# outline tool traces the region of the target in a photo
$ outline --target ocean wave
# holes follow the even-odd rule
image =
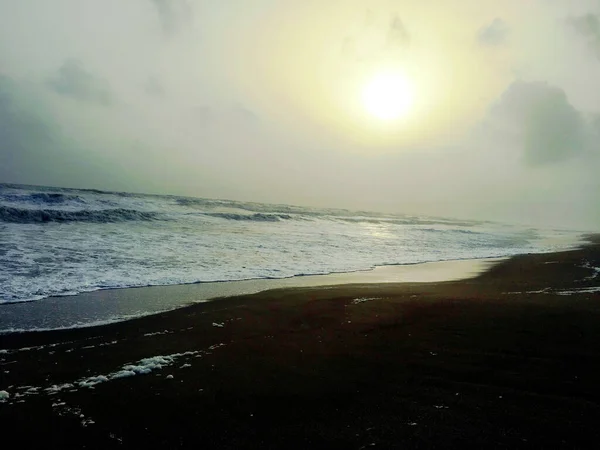
[[[445,228],[419,228],[419,231],[423,232],[440,233],[444,233],[448,234],[451,233],[471,235],[483,235],[484,233],[480,231],[468,230],[459,229]]]
[[[323,209],[317,210],[306,207],[285,205],[267,204],[252,202],[246,202],[230,200],[224,200],[184,197],[172,197],[177,205],[187,207],[200,209],[207,208],[233,208],[250,212],[251,213],[276,214],[293,214],[295,219],[299,218],[299,215],[310,217],[317,217],[327,215],[335,215],[335,210]],[[343,211],[346,215],[349,211]]]
[[[43,204],[54,205],[63,204],[68,202],[72,202],[81,204],[86,203],[84,199],[76,195],[57,193],[35,192],[36,193],[22,194],[5,194],[0,197],[0,199],[13,203],[30,203],[38,205]]]
[[[450,226],[458,227],[459,226],[467,227],[476,225],[476,222],[462,221],[457,221],[430,219],[411,217],[401,218],[386,216],[376,216],[372,217],[360,216],[330,216],[329,218],[332,220],[349,223],[363,223],[381,225],[403,225],[429,226],[433,225]],[[422,229],[425,231],[446,231],[432,228],[430,229]],[[464,230],[465,233],[472,233],[468,230]]]
[[[219,213],[215,212],[213,213],[203,213],[203,215],[225,219],[229,220],[240,221],[246,221],[269,222],[277,222],[281,220],[288,220],[292,219],[292,216],[285,214],[267,214],[263,213],[247,214],[225,213]]]
[[[182,206],[193,207],[236,207],[238,202],[225,200],[209,199],[200,198],[180,197],[175,197],[175,203]]]
[[[93,210],[83,210],[71,211],[47,209],[27,209],[4,206],[0,206],[0,221],[12,223],[19,223],[23,224],[34,223],[63,222],[82,222],[105,223],[128,221],[147,221],[159,219],[158,213],[119,208],[115,209]]]

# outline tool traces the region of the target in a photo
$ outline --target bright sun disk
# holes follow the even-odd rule
[[[363,91],[363,99],[364,105],[369,114],[381,120],[393,120],[405,116],[410,111],[413,101],[413,94],[412,87],[407,79],[401,75],[397,74],[381,74],[372,78],[365,87]]]

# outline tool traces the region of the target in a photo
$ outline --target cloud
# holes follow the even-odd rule
[[[241,104],[238,103],[226,108],[217,108],[205,105],[192,108],[192,114],[194,122],[202,127],[220,127],[225,126],[229,129],[233,129],[239,132],[243,129],[251,128],[257,126],[260,122],[260,118],[258,114],[252,110]]]
[[[590,48],[595,54],[598,59],[600,59],[600,17],[596,14],[589,13],[584,15],[575,17],[571,17],[567,20],[567,24],[577,31],[581,36],[587,40],[587,43]]]
[[[196,106],[191,109],[191,118],[193,123],[197,126],[202,127],[206,127],[211,126],[215,123],[216,119],[216,114],[213,108],[206,105]]]
[[[519,144],[525,164],[534,167],[562,162],[577,157],[584,152],[592,126],[578,110],[571,105],[564,91],[560,88],[551,86],[546,83],[514,81],[492,108],[488,117],[488,124],[497,131],[508,134],[514,139],[506,141]]]
[[[253,111],[245,106],[240,104],[235,104],[230,110],[228,114],[235,123],[244,124],[257,124],[260,120],[258,115]]]
[[[77,154],[77,148],[64,135],[61,128],[55,121],[51,110],[47,109],[32,92],[34,88],[0,74],[0,179],[7,181],[15,181],[36,184],[44,183],[51,184],[60,184],[62,180],[84,184],[98,180],[102,176],[97,174],[90,161],[83,161]]]
[[[410,44],[410,36],[403,22],[398,14],[394,14],[391,21],[387,34],[386,44],[388,48],[404,48]]]
[[[141,135],[136,130],[127,135],[116,126],[107,127],[109,121],[120,124],[125,131],[135,129],[135,124],[125,121],[117,108],[103,108],[92,111],[77,104],[68,105],[55,96],[49,95],[45,85],[40,85],[0,75],[0,181],[29,184],[80,187],[132,191],[148,189],[148,181],[164,168],[163,160],[157,164],[156,141]],[[143,158],[135,151],[144,151]],[[104,121],[98,121],[98,117],[104,117]],[[133,134],[136,139],[127,139]],[[138,147],[132,148],[137,141]]]
[[[150,0],[157,10],[162,27],[166,36],[171,36],[181,29],[189,20],[191,16],[192,9],[187,0]]]
[[[505,42],[509,32],[509,28],[505,21],[499,18],[495,18],[489,25],[483,27],[478,31],[477,36],[477,40],[481,45],[492,46],[497,46],[502,44]]]
[[[19,87],[13,80],[8,77],[0,75],[0,178],[4,179],[19,178],[27,174],[28,164],[23,164],[27,158],[26,154],[30,147],[45,144],[47,149],[52,147],[55,136],[50,127],[37,117],[29,112],[23,105],[24,101],[19,98]]]
[[[74,59],[67,59],[59,69],[56,75],[50,78],[47,82],[48,87],[60,95],[70,97],[80,101],[94,103],[107,106],[113,103],[113,96],[107,81],[100,77],[95,76],[84,68],[81,61]]]
[[[354,35],[349,35],[344,38],[341,45],[341,55],[345,58],[352,59],[362,62],[375,59],[381,57],[388,57],[395,52],[406,49],[411,44],[411,37],[404,22],[396,12],[390,16],[386,14],[386,21],[383,23],[376,20],[376,14],[370,10],[366,10],[364,22],[360,28]]]
[[[148,95],[156,97],[163,97],[166,92],[165,88],[161,81],[154,76],[149,77],[144,86],[144,90]]]
[[[599,136],[600,136],[600,113],[594,115],[593,116],[590,121],[592,128],[593,132]]]

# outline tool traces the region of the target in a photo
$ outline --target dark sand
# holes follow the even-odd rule
[[[328,288],[284,289],[215,301],[123,323],[94,328],[0,336],[0,390],[7,390],[11,397],[0,405],[0,445],[4,448],[149,448],[260,449],[465,448],[597,448],[600,444],[600,292],[582,289],[600,286],[600,240],[582,249],[554,254],[520,256],[501,263],[474,279],[441,283],[345,285]],[[63,388],[55,395],[44,390],[55,384],[74,383],[99,374],[109,377],[128,364],[156,355],[171,355],[188,351],[197,353],[172,357],[172,364],[143,375],[109,380],[89,387]],[[568,295],[558,295],[565,290],[580,290]]]

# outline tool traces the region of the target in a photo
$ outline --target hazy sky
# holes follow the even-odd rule
[[[478,218],[591,228],[600,226],[600,0],[367,0],[0,0],[0,181],[160,193]],[[409,82],[412,105],[405,115],[386,122],[368,113],[363,100],[365,86],[380,74],[399,73]]]

